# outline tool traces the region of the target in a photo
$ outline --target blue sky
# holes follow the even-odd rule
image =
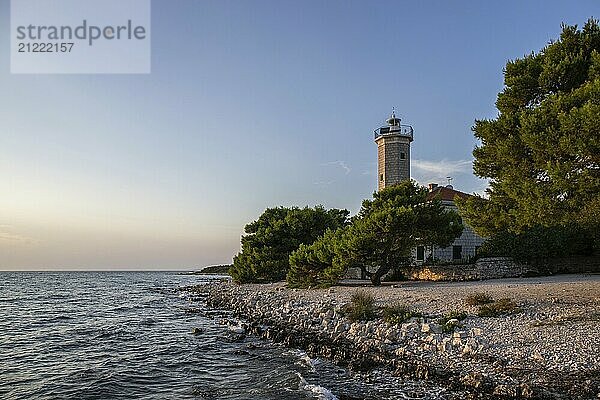
[[[412,146],[412,177],[423,183],[445,183],[445,176],[452,176],[454,187],[467,192],[481,192],[486,184],[472,175],[470,163],[475,142],[470,129],[475,119],[495,117],[495,97],[502,88],[502,69],[506,61],[540,49],[559,35],[561,22],[582,25],[590,16],[600,16],[598,1],[410,1],[248,1],[156,0],[152,2],[152,73],[148,75],[10,75],[9,0],[0,0],[0,269],[182,269],[229,261],[238,250],[243,225],[256,218],[267,206],[320,204],[357,211],[363,198],[370,197],[376,186],[376,150],[372,134],[394,107],[404,123],[414,126],[416,136]]]

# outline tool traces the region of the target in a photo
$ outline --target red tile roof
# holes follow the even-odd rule
[[[457,197],[464,199],[471,197],[472,195],[462,192],[447,187],[441,186],[436,186],[433,190],[429,192],[427,196],[427,200],[431,200],[435,198],[438,198],[443,201],[454,201],[454,198]]]

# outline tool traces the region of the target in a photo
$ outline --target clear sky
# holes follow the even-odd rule
[[[9,0],[0,0],[0,269],[187,269],[215,263],[228,263],[239,248],[239,240],[244,224],[258,217],[266,207],[280,205],[322,205],[358,211],[361,200],[370,196],[376,187],[376,150],[372,133],[395,107],[400,117],[416,131],[412,149],[412,177],[420,182],[443,182],[451,175],[455,188],[468,192],[481,192],[486,184],[472,175],[471,152],[476,143],[470,129],[475,119],[495,117],[495,97],[502,88],[502,69],[506,61],[540,49],[559,35],[561,22],[582,25],[590,16],[600,17],[599,1],[303,1],[155,0],[152,4],[152,73],[148,75],[11,75],[9,52]]]

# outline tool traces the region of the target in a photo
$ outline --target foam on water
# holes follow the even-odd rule
[[[325,387],[313,384],[309,384],[300,373],[297,373],[299,380],[299,386],[302,390],[306,391],[315,395],[317,399],[322,400],[338,400],[338,398],[329,390]]]

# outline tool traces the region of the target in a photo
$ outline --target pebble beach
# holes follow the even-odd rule
[[[375,288],[356,282],[345,282],[341,285],[327,289],[288,289],[284,283],[257,285],[241,285],[222,283],[194,289],[205,293],[208,306],[218,309],[229,310],[234,318],[221,321],[240,334],[252,334],[295,348],[303,349],[313,356],[328,359],[359,373],[376,369],[397,377],[435,381],[461,393],[455,398],[600,399],[600,274],[583,274],[531,278],[445,283],[423,282],[401,282]],[[387,305],[400,304],[408,306],[420,316],[398,323],[387,323],[378,317],[370,321],[350,321],[344,311],[357,289],[373,294],[379,309]],[[518,307],[514,313],[493,317],[478,317],[478,306],[467,304],[466,298],[475,293],[484,293],[494,299],[511,299]],[[451,330],[445,329],[439,319],[452,312],[467,314]]]

